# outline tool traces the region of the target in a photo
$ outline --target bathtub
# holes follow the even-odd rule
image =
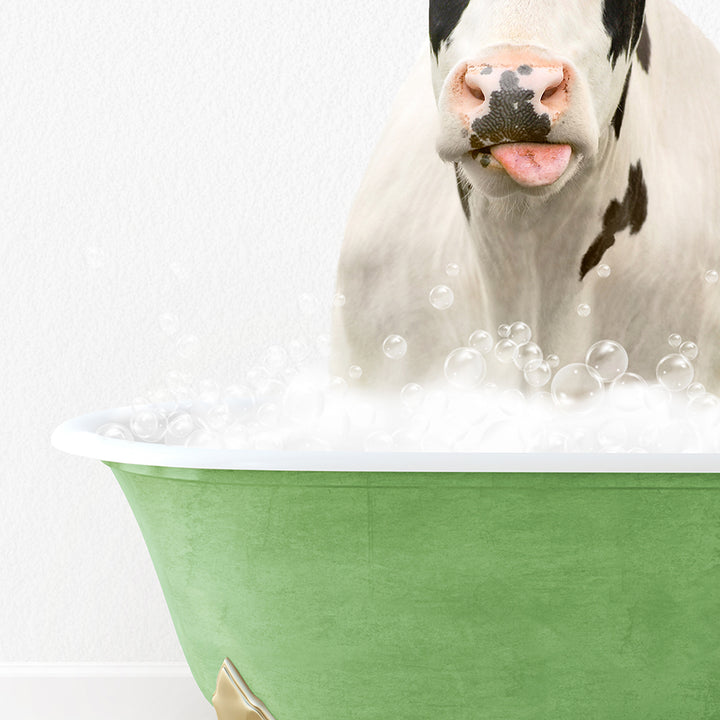
[[[243,452],[132,443],[100,437],[92,431],[106,422],[127,421],[129,408],[89,414],[61,425],[52,436],[55,448],[103,461],[115,474],[135,515],[153,561],[184,653],[199,687],[223,720],[426,720],[447,717],[499,720],[597,720],[720,718],[720,457],[709,455],[553,455]]]

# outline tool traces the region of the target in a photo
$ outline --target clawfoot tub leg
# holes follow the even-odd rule
[[[216,690],[212,698],[212,702],[217,714],[218,720],[275,720],[260,700],[252,693],[231,661],[226,657],[218,676]]]

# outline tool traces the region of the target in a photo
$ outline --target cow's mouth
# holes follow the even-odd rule
[[[527,142],[516,143],[503,143],[472,150],[470,156],[484,167],[502,169],[518,184],[527,187],[537,187],[551,185],[559,179],[567,169],[572,155],[571,145],[564,144]]]

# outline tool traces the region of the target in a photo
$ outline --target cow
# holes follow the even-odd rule
[[[654,382],[657,362],[671,351],[667,338],[672,332],[699,345],[694,379],[717,391],[720,378],[720,287],[713,272],[720,269],[720,58],[713,44],[668,0],[430,0],[429,48],[403,85],[350,212],[338,267],[336,297],[345,297],[334,309],[331,366],[333,374],[347,377],[350,366],[359,387],[392,388],[441,376],[445,357],[479,328],[494,334],[500,324],[525,321],[544,354],[557,354],[562,364],[582,362],[588,347],[605,338],[621,343],[628,352],[630,370]],[[455,300],[442,310],[429,303],[429,291],[440,284],[450,288]],[[383,354],[383,340],[392,334],[405,338],[408,350],[401,358]],[[497,362],[488,377],[512,383],[507,367]]]

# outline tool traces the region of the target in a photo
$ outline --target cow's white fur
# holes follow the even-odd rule
[[[610,40],[597,44],[603,33],[601,16],[588,17],[586,2],[562,3],[566,26],[549,28],[538,18],[535,24],[526,21],[533,3],[523,3],[525,17],[506,11],[513,3],[490,0],[491,16],[484,15],[481,26],[494,28],[477,48],[471,38],[477,19],[472,1],[434,75],[435,94],[440,94],[443,78],[460,57],[508,40],[545,47],[572,61],[583,75],[600,129],[595,150],[584,157],[577,172],[558,193],[533,197],[524,192],[493,199],[475,190],[469,198],[472,218],[469,227],[458,199],[453,166],[440,160],[435,150],[439,124],[428,58],[419,63],[398,95],[390,121],[374,155],[351,212],[339,264],[337,289],[346,296],[346,305],[336,310],[333,326],[332,372],[345,376],[351,363],[363,367],[363,380],[372,386],[395,385],[439,374],[446,355],[479,327],[493,332],[499,323],[525,320],[545,353],[557,353],[563,363],[579,361],[592,343],[605,337],[620,341],[629,351],[631,369],[653,379],[657,361],[670,351],[666,338],[674,331],[700,345],[695,378],[716,390],[720,381],[720,285],[707,285],[703,273],[712,268],[720,270],[720,57],[713,45],[667,0],[648,0],[647,22],[653,45],[649,75],[635,62],[620,140],[616,142],[610,125],[625,78],[624,56],[613,73],[606,58]],[[600,278],[593,270],[579,282],[580,260],[602,228],[602,217],[611,199],[624,199],[630,166],[641,160],[649,199],[647,220],[637,236],[623,230],[601,260],[613,269],[610,278]],[[430,306],[427,292],[437,284],[449,284],[455,292],[455,304],[444,312]],[[408,352],[402,361],[384,358],[382,339],[395,332],[407,338]],[[443,269],[452,261],[462,268],[459,277],[448,278]],[[580,303],[590,304],[591,316],[583,318],[575,312]],[[527,26],[543,28],[535,38],[523,34]]]

